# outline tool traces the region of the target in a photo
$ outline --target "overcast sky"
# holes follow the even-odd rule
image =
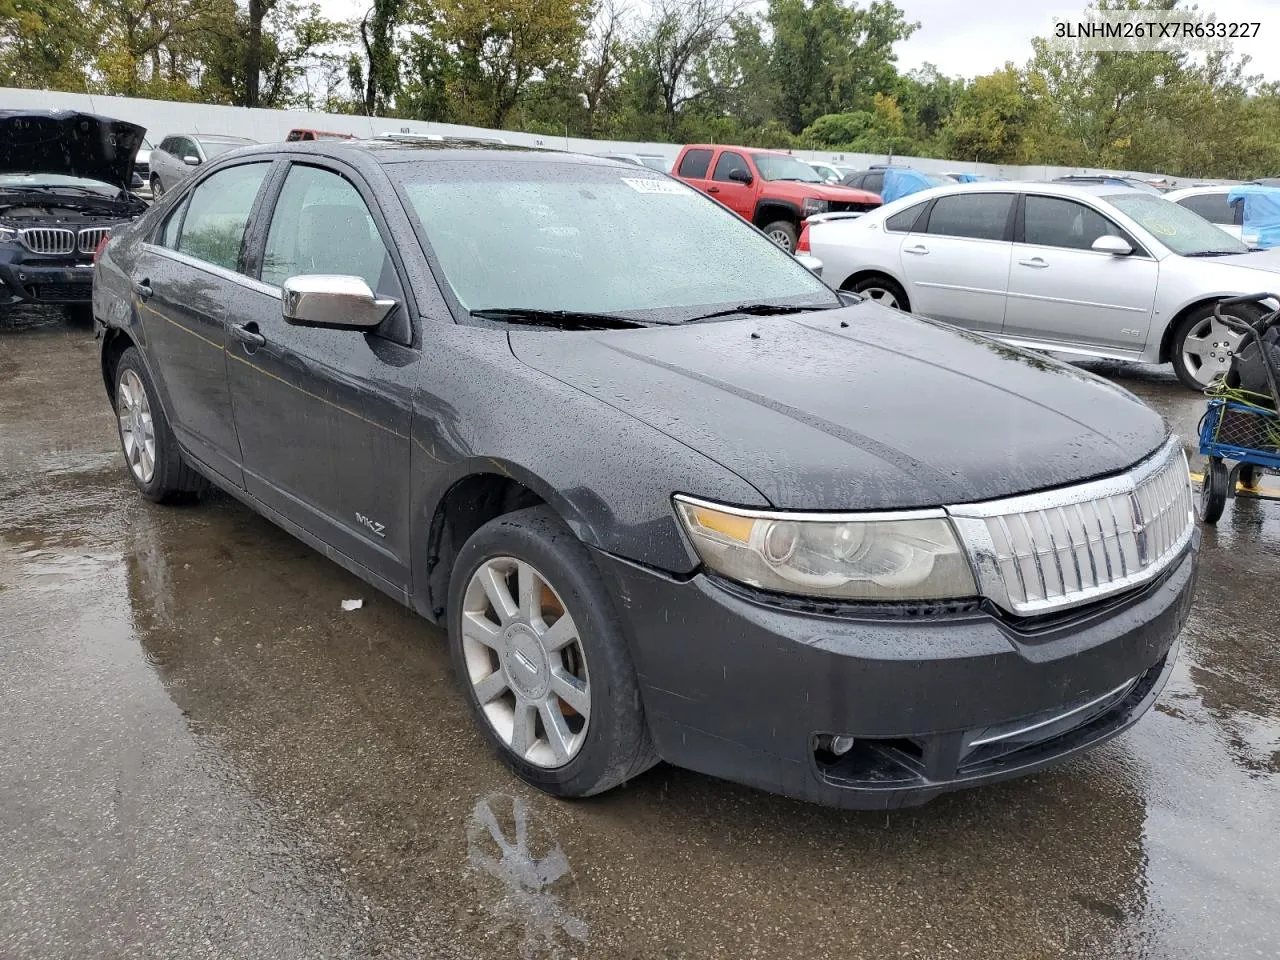
[[[935,64],[943,74],[971,77],[999,69],[1007,60],[1021,66],[1032,55],[1031,37],[1050,33],[1055,13],[1068,21],[1086,7],[1082,0],[895,0],[910,20],[919,21],[921,26],[914,36],[897,47],[899,66],[904,72],[927,62]],[[1280,42],[1280,0],[1200,0],[1200,11],[1215,13],[1220,21],[1260,22],[1257,39],[1242,42],[1237,51],[1252,56],[1251,72],[1263,74],[1268,80],[1280,80],[1280,58],[1273,54]],[[329,17],[346,19],[361,16],[371,6],[369,0],[318,0]],[[644,8],[644,0],[633,0],[633,9]]]

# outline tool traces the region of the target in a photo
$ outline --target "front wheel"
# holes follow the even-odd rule
[[[762,228],[764,233],[779,246],[789,252],[794,252],[798,242],[798,233],[795,225],[788,221],[780,220],[769,223]]]
[[[1173,336],[1172,362],[1176,375],[1190,389],[1202,391],[1228,372],[1233,357],[1238,347],[1241,335],[1214,317],[1213,304],[1207,304],[1192,311],[1181,321]],[[1253,323],[1266,312],[1252,304],[1239,304],[1224,310],[1224,316],[1245,323]]]
[[[614,605],[587,549],[545,505],[501,516],[484,525],[464,544],[451,575],[448,632],[452,661],[474,719],[507,765],[526,782],[556,796],[581,797],[603,792],[639,774],[657,761],[641,707],[637,681]]]
[[[158,200],[164,195],[164,188],[158,176],[153,175],[150,179],[151,191],[153,196],[153,200]]]
[[[1215,524],[1222,516],[1228,496],[1229,471],[1222,459],[1212,458],[1206,463],[1202,485],[1200,504],[1201,519],[1207,524]]]

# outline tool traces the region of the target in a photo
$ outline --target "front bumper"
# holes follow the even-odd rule
[[[0,306],[22,303],[72,304],[87,304],[91,302],[93,266],[89,258],[66,258],[28,259],[0,257]]]
[[[1091,748],[1127,729],[1151,707],[1173,667],[1177,637],[1190,611],[1199,536],[1159,579],[1119,598],[1052,618],[1016,623],[983,608],[942,611],[885,610],[875,616],[834,615],[785,609],[702,574],[682,582],[611,556],[597,553],[600,567],[614,588],[640,682],[648,723],[659,753],[670,763],[797,798],[847,808],[888,808],[920,804],[946,791],[1031,773]],[[832,735],[853,738],[854,747],[839,757],[824,747]]]

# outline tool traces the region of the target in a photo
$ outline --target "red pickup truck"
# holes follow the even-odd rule
[[[825,183],[812,167],[789,154],[734,146],[688,145],[682,149],[673,168],[674,176],[710,196],[763,230],[770,238],[789,251],[794,251],[804,219],[815,213],[871,210],[881,204],[881,196],[864,190]]]

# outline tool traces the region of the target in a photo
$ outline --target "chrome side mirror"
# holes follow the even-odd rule
[[[1092,250],[1118,257],[1127,256],[1133,252],[1131,245],[1121,237],[1110,235],[1104,235],[1097,238],[1091,246]]]
[[[282,290],[282,317],[288,323],[300,326],[363,330],[377,328],[396,305],[395,299],[377,298],[366,282],[361,277],[337,275],[301,275],[285,279]]]
[[[810,255],[801,253],[794,255],[795,259],[803,266],[817,276],[821,278],[823,269],[823,262],[819,259]]]

